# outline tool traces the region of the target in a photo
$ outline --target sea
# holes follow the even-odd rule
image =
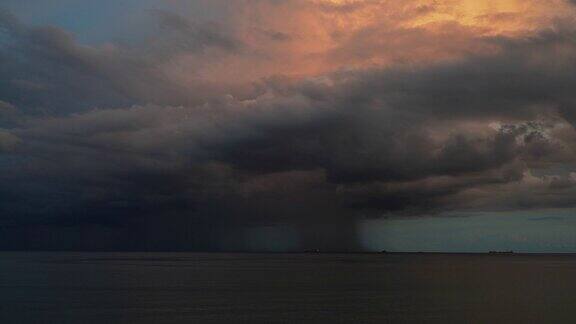
[[[576,255],[474,254],[329,254],[317,253],[299,254],[153,253],[98,253],[4,252],[0,255],[0,323],[52,323],[56,324],[75,323],[363,323],[576,323]]]

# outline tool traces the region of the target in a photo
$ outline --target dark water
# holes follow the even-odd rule
[[[532,323],[576,323],[576,256],[472,255],[341,255],[253,254],[131,253],[0,253],[0,323]]]

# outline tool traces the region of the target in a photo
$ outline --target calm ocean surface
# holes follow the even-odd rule
[[[576,256],[474,255],[433,255],[235,254],[159,253],[0,253],[0,323],[313,323],[576,323]]]

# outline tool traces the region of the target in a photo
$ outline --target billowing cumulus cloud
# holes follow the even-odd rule
[[[242,1],[172,1],[147,10],[141,34],[132,42],[81,44],[69,30],[25,23],[6,10],[0,16],[0,225],[6,234],[0,240],[1,248],[167,249],[242,249],[248,246],[242,235],[259,226],[289,226],[302,248],[355,248],[355,224],[364,217],[431,215],[464,210],[514,210],[574,207],[576,119],[574,111],[576,78],[575,8],[567,1],[551,1],[546,7],[540,1],[404,1],[363,1],[248,0]]]

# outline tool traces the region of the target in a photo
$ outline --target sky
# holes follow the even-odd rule
[[[576,162],[576,3],[568,0],[405,0],[171,0],[73,1],[3,0],[0,4],[0,249],[88,250],[296,251],[312,249],[350,251],[463,251],[514,250],[528,252],[575,252]]]

